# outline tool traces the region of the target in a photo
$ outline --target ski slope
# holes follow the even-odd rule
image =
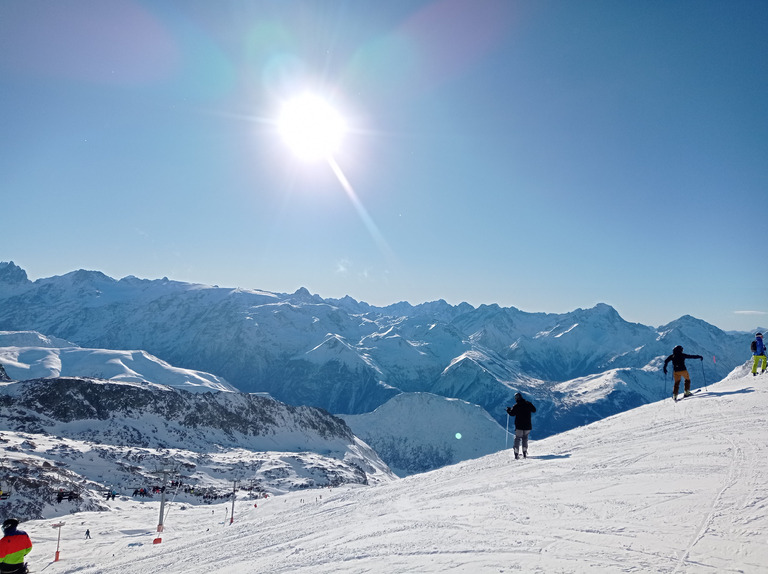
[[[159,501],[143,503],[123,497],[111,502],[112,512],[78,514],[62,518],[60,561],[53,562],[57,541],[56,519],[23,523],[36,545],[29,559],[34,572],[93,574],[136,572],[182,574],[195,572],[320,574],[327,573],[566,573],[625,572],[689,573],[768,572],[768,378],[737,375],[676,404],[667,399],[531,444],[529,460],[515,461],[510,450],[375,487],[355,487],[298,492],[257,502],[236,502],[234,522],[229,524],[227,503],[194,507],[170,504],[161,543],[156,544]],[[83,540],[88,527],[94,539]]]

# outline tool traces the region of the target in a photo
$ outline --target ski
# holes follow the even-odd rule
[[[688,398],[700,392],[702,389],[699,388],[691,392],[691,394],[686,397],[685,395],[684,395],[679,398],[672,397],[674,398],[672,399],[676,402],[682,401],[683,399]]]

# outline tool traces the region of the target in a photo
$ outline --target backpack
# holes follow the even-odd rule
[[[751,344],[751,352],[753,352],[753,353],[757,351],[757,345],[756,341],[752,341]]]

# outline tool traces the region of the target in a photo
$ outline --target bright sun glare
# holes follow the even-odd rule
[[[278,124],[279,132],[291,150],[299,157],[306,160],[312,160],[331,157],[333,153],[337,151],[342,140],[346,129],[346,125],[342,117],[322,98],[310,94],[306,94],[287,101],[283,106]]]
[[[314,94],[304,94],[284,103],[277,123],[278,131],[293,153],[304,160],[326,160],[344,190],[381,251],[394,261],[395,257],[375,223],[366,210],[333,154],[338,150],[347,129],[347,125],[341,115],[323,99]]]

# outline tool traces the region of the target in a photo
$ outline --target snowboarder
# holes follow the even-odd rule
[[[10,518],[3,521],[2,528],[4,536],[0,541],[0,574],[23,574],[27,572],[27,567],[24,561],[24,557],[32,550],[32,544],[30,539],[26,532],[16,529],[20,521],[14,518]]]
[[[532,423],[531,416],[536,410],[535,406],[530,402],[524,399],[521,393],[515,393],[515,405],[506,409],[509,416],[515,417],[515,434],[514,449],[515,459],[519,458],[520,445],[522,444],[522,449],[523,457],[527,459],[528,441],[528,437],[532,429]]]
[[[763,341],[762,333],[758,332],[755,337],[755,341],[752,342],[751,347],[753,354],[753,361],[752,372],[753,376],[757,375],[758,364],[762,363],[761,374],[766,372],[767,361],[766,352],[766,347]]]
[[[673,379],[674,383],[673,390],[673,399],[677,401],[680,380],[684,378],[684,397],[691,396],[690,385],[691,384],[690,377],[685,364],[685,359],[698,359],[703,361],[703,356],[699,355],[689,355],[683,353],[683,347],[679,345],[674,347],[672,354],[665,359],[663,370],[664,374],[667,375],[667,364],[672,360],[673,370]]]
[[[85,533],[85,539],[91,539],[90,531],[88,528]]]

